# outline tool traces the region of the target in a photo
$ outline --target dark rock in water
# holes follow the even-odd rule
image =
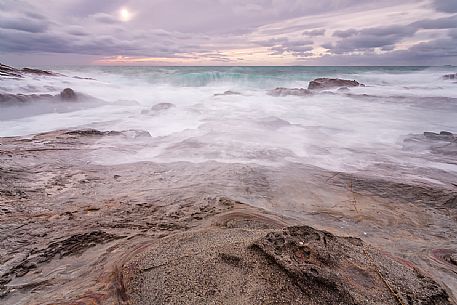
[[[82,129],[80,130],[74,130],[66,132],[64,133],[68,135],[89,136],[100,136],[108,134],[106,133],[108,132],[104,132],[94,129]]]
[[[346,92],[350,91],[349,88],[345,87],[342,87],[337,90],[341,92]]]
[[[77,79],[86,80],[96,80],[94,78],[86,77],[73,76],[73,78]]]
[[[0,76],[11,77],[21,78],[22,76],[19,70],[18,70],[14,68],[0,63]]]
[[[335,236],[327,232],[317,230],[303,225],[302,227],[290,227],[283,230],[270,233],[255,243],[256,247],[283,269],[308,297],[311,304],[323,304],[360,305],[365,304],[394,305],[403,304],[418,305],[422,304],[439,305],[452,304],[446,291],[433,280],[416,269],[408,262],[397,260],[367,245],[361,240],[356,238]]]
[[[317,78],[309,83],[308,88],[310,90],[318,90],[334,88],[339,87],[351,87],[366,86],[354,80],[335,79],[329,78]]]
[[[301,96],[307,96],[312,95],[312,92],[307,89],[301,88],[288,88],[278,87],[273,90],[269,91],[268,94],[274,96],[286,96],[290,95]]]
[[[69,101],[73,101],[77,100],[77,96],[75,92],[70,88],[66,88],[60,93],[60,97],[62,100]]]
[[[218,96],[229,95],[240,95],[241,93],[234,91],[228,90],[221,94],[214,94],[214,96]]]
[[[24,73],[40,75],[49,76],[55,76],[58,75],[50,71],[37,69],[27,68],[23,68],[21,71]]]
[[[176,107],[174,104],[170,103],[159,103],[153,106],[152,106],[150,110],[153,111],[160,111],[167,110],[171,108]]]
[[[50,71],[30,68],[17,69],[6,65],[0,64],[0,76],[13,77],[19,78],[23,77],[23,74],[32,74],[44,76],[56,76],[59,74]]]
[[[443,76],[442,78],[445,80],[452,80],[457,79],[457,73],[453,74],[448,74]]]
[[[39,94],[41,95],[33,94],[29,95],[19,94],[0,94],[0,105],[11,104],[19,104],[34,101],[52,100],[55,97],[49,94]]]
[[[429,139],[434,140],[452,141],[456,139],[454,135],[450,132],[445,131],[441,131],[438,135],[438,133],[430,132],[424,132],[424,136]]]

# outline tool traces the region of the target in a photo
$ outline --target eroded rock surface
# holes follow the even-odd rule
[[[308,90],[321,90],[334,88],[353,87],[366,86],[354,80],[349,80],[333,78],[317,78],[309,83],[308,88]]]
[[[290,227],[281,231],[269,233],[266,237],[254,243],[258,248],[282,268],[283,268],[310,301],[310,304],[328,304],[355,305],[372,304],[387,305],[408,304],[412,305],[427,304],[452,304],[446,291],[430,278],[411,266],[397,261],[385,254],[366,245],[362,240],[348,237],[339,237],[324,231],[320,231],[307,226],[302,227]]]

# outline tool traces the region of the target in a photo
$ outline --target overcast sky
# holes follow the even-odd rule
[[[0,0],[0,62],[17,66],[34,65],[89,64],[164,65],[434,65],[457,64],[457,0],[182,0]]]

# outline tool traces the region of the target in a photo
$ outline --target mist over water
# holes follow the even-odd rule
[[[51,69],[67,76],[60,77],[31,77],[21,80],[0,80],[0,92],[38,94],[47,93],[56,94],[67,87],[99,99],[104,102],[71,107],[53,104],[44,106],[31,105],[1,108],[0,136],[22,136],[64,128],[96,128],[102,130],[125,130],[132,129],[147,130],[153,138],[132,139],[128,146],[123,142],[114,143],[112,139],[103,139],[99,142],[100,148],[93,161],[106,164],[145,161],[168,162],[181,161],[202,162],[208,160],[275,165],[291,162],[305,163],[337,171],[359,171],[389,163],[399,166],[429,168],[457,172],[457,163],[431,156],[427,150],[405,151],[402,140],[410,134],[421,134],[425,131],[443,131],[457,132],[457,84],[441,79],[442,75],[457,72],[451,67],[429,68],[413,67],[193,67],[73,67]],[[268,91],[277,87],[306,88],[309,81],[317,77],[335,77],[356,80],[367,85],[346,91],[330,90],[308,97],[289,96],[277,97],[267,95]],[[219,95],[229,90],[241,94]],[[160,103],[170,103],[165,107],[153,107]],[[77,79],[72,76],[94,78],[90,79]]]

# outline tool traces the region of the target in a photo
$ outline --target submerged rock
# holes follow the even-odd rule
[[[278,87],[273,90],[269,91],[268,94],[274,96],[286,96],[290,95],[301,96],[307,96],[312,95],[312,92],[307,89],[301,88],[288,88]]]
[[[11,104],[20,104],[35,101],[51,100],[55,97],[49,94],[39,94],[41,95],[33,94],[29,95],[19,94],[1,94],[0,92],[0,105]]]
[[[348,305],[377,304],[381,305],[412,304],[452,304],[446,291],[438,285],[435,281],[423,274],[408,262],[397,260],[367,245],[360,239],[348,237],[339,237],[324,231],[320,231],[307,226],[290,227],[278,232],[270,233],[255,243],[256,247],[282,268],[309,298],[320,304],[341,304]]]
[[[10,94],[6,93],[4,94],[0,93],[0,105],[9,105],[20,104],[38,101],[51,101],[49,102],[58,101],[76,101],[78,98],[77,94],[70,88],[65,88],[61,93],[57,95],[45,94]]]
[[[63,100],[68,101],[72,101],[77,100],[77,96],[73,89],[69,88],[65,88],[60,94],[60,98]]]
[[[358,82],[354,80],[349,80],[334,78],[317,78],[309,83],[308,88],[310,90],[320,90],[333,88],[342,87],[356,87],[360,86],[364,87],[365,85]]]
[[[453,74],[448,74],[443,76],[442,78],[445,80],[452,80],[457,79],[457,73]]]
[[[225,91],[224,93],[220,94],[221,93],[215,94],[213,95],[215,96],[231,95],[239,95],[242,93],[230,90]]]
[[[176,107],[174,104],[170,103],[158,103],[150,108],[151,111],[159,111],[168,110],[168,109]]]

